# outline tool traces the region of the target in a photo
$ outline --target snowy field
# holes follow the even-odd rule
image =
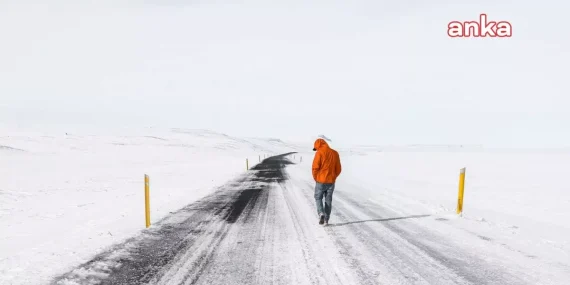
[[[558,280],[541,284],[567,284],[570,279],[570,187],[565,181],[570,169],[570,150],[564,149],[540,150],[529,150],[440,147],[378,147],[344,152],[344,173],[338,184],[339,191],[362,195],[374,202],[406,215],[418,215],[427,214],[439,217],[460,231],[454,233],[447,228],[435,224],[429,226],[435,231],[441,231],[454,240],[462,240],[461,233],[468,233],[489,242],[488,251],[505,250],[512,255],[512,263],[521,265],[545,280]],[[463,217],[459,218],[455,213],[457,201],[460,168],[466,167],[465,194]]]
[[[152,221],[157,221],[172,212],[204,196],[233,178],[245,173],[245,158],[249,159],[250,167],[256,164],[260,157],[294,151],[296,163],[303,155],[303,162],[292,170],[292,180],[310,179],[311,143],[301,146],[275,139],[236,138],[208,131],[172,129],[113,135],[13,133],[0,137],[0,228],[0,284],[39,284],[87,260],[105,248],[135,235],[144,229],[143,174],[150,174]],[[341,149],[343,171],[336,190],[348,197],[364,197],[370,201],[405,216],[430,215],[433,219],[417,220],[427,228],[477,249],[478,255],[504,253],[507,261],[527,270],[546,285],[570,279],[570,227],[567,222],[570,217],[570,188],[564,181],[570,167],[570,150],[491,150],[479,148],[424,147],[362,147]],[[467,168],[464,213],[462,218],[455,216],[459,170],[462,166]],[[332,223],[336,223],[333,210]]]
[[[203,130],[157,130],[133,131],[118,135],[107,132],[103,135],[99,133],[48,133],[26,132],[10,130],[0,134],[0,254],[0,284],[39,284],[56,274],[86,260],[105,247],[136,234],[144,228],[144,174],[150,175],[151,207],[151,221],[155,221],[209,193],[216,187],[246,171],[246,157],[250,167],[259,162],[259,157],[299,150],[294,146],[275,139],[241,139]]]

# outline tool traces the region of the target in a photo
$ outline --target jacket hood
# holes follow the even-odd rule
[[[324,139],[320,138],[314,142],[314,146],[313,151],[317,151],[319,149],[324,147],[328,147],[328,145],[326,141]]]

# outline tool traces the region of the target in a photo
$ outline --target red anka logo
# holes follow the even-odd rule
[[[487,21],[487,14],[480,14],[479,22],[473,21],[466,21],[462,23],[458,21],[453,21],[448,24],[448,35],[451,37],[512,37],[512,25],[507,21],[501,21],[497,22],[493,21]]]

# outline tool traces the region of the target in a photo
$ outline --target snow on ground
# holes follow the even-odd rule
[[[150,175],[151,207],[151,220],[155,222],[172,212],[200,198],[232,178],[245,172],[247,157],[250,167],[259,162],[260,157],[297,150],[293,144],[274,139],[237,138],[209,131],[177,129],[165,130],[150,129],[116,134],[50,132],[3,131],[0,137],[0,236],[0,284],[38,284],[74,265],[85,261],[107,246],[134,235],[144,228],[144,174]]]
[[[299,146],[276,139],[237,138],[209,131],[176,129],[166,130],[149,129],[141,132],[106,135],[83,133],[42,133],[4,132],[0,138],[0,228],[0,284],[38,284],[87,260],[106,247],[136,235],[144,228],[143,175],[150,174],[152,218],[153,222],[209,193],[218,186],[245,172],[245,158],[249,158],[250,167],[259,161],[259,156],[299,151],[290,157],[300,164],[291,172],[293,180],[310,180],[310,166],[314,152],[310,151],[312,142]],[[570,227],[567,222],[570,217],[570,190],[564,179],[570,166],[570,150],[502,150],[477,147],[414,146],[410,147],[364,147],[340,149],[344,170],[336,189],[344,197],[367,199],[371,205],[379,205],[403,216],[431,215],[429,219],[421,219],[416,222],[436,234],[443,235],[479,257],[495,262],[502,257],[506,263],[546,284],[556,284],[570,279]],[[462,166],[467,168],[464,215],[459,218],[455,213],[459,170]],[[335,219],[334,208],[331,223],[338,223]]]
[[[400,146],[339,148],[344,170],[338,182],[338,189],[348,194],[352,193],[367,197],[370,201],[391,208],[405,215],[417,215],[428,214],[440,217],[440,221],[444,221],[465,232],[475,235],[481,239],[491,241],[526,258],[534,259],[548,271],[559,272],[570,281],[570,193],[570,186],[564,182],[570,168],[570,149],[496,149],[477,146],[418,145],[414,146]],[[458,196],[459,172],[465,166],[466,172],[464,206],[462,218],[455,214]],[[303,161],[308,172],[311,164],[311,152],[298,154],[310,158]],[[440,225],[434,224],[434,231]]]
[[[453,235],[432,230],[434,224],[445,225],[440,218],[429,215],[403,215],[367,198],[356,188],[340,188],[335,195],[333,223],[325,227],[317,225],[313,192],[314,182],[305,164],[292,165],[283,155],[265,160],[261,165],[206,199],[200,200],[162,222],[140,236],[96,257],[91,261],[58,278],[54,284],[98,284],[102,281],[107,284],[229,284],[263,284],[448,284],[565,284],[558,279],[553,282],[551,276],[536,275],[531,267],[519,265],[507,249],[494,247],[494,251],[485,250],[491,243],[476,236],[448,229]]]
[[[465,238],[463,234],[467,233],[488,243],[488,251],[503,249],[514,255],[515,262],[547,280],[556,274],[562,280],[570,281],[570,186],[565,182],[570,166],[570,150],[565,149],[551,150],[525,150],[487,149],[479,147],[467,147],[415,146],[411,147],[362,148],[342,149],[343,173],[338,183],[337,189],[347,194],[367,197],[370,201],[392,209],[405,215],[417,215],[428,214],[438,218],[442,223],[428,224],[433,231],[440,231],[454,239],[460,241]],[[458,193],[459,171],[466,166],[464,212],[461,218],[455,214]]]

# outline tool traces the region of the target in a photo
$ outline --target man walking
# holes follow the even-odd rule
[[[315,190],[315,196],[317,211],[319,218],[319,224],[329,225],[328,224],[332,208],[332,198],[336,180],[341,172],[341,167],[340,158],[338,152],[331,148],[329,146],[324,139],[319,138],[315,141],[313,151],[317,151],[316,152],[312,165],[312,174],[316,183]],[[322,199],[325,198],[325,204],[323,209]]]

